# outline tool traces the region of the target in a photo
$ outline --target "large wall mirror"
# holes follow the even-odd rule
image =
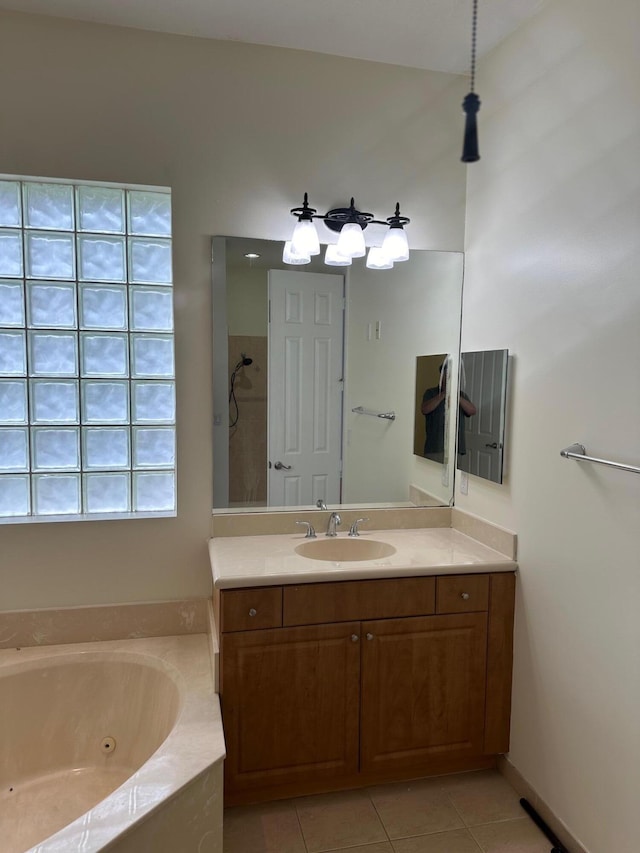
[[[413,250],[410,259],[388,271],[366,269],[364,259],[355,259],[351,267],[327,267],[319,256],[308,265],[295,267],[282,263],[282,242],[218,236],[213,239],[214,458],[214,511],[258,511],[315,506],[318,499],[330,506],[448,505],[452,504],[455,455],[439,460],[414,455],[417,357],[436,353],[440,364],[447,356],[452,393],[457,393],[463,268],[462,253]],[[455,417],[448,424],[448,446],[455,447]]]

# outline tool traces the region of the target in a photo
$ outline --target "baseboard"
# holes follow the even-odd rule
[[[527,800],[539,814],[570,853],[590,853],[573,836],[566,826],[553,812],[546,802],[539,796],[537,792],[505,756],[499,756],[497,763],[497,769],[520,795]]]
[[[450,759],[442,759],[432,762],[429,771],[422,767],[386,769],[382,770],[366,771],[336,776],[318,774],[282,784],[268,784],[261,788],[256,785],[252,787],[244,779],[235,785],[229,777],[230,768],[228,762],[226,766],[225,792],[224,797],[225,807],[254,804],[332,792],[342,792],[410,780],[435,778],[446,775],[496,768],[496,756],[478,756],[474,758]],[[353,848],[355,853],[360,848]]]

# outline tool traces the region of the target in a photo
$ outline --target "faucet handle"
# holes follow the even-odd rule
[[[354,521],[350,528],[349,534],[348,535],[352,537],[356,537],[360,535],[358,529],[358,525],[362,522],[370,521],[368,517],[359,518]]]
[[[298,525],[306,525],[307,529],[305,536],[305,538],[316,538],[316,533],[314,528],[310,522],[304,521],[296,521],[295,524]]]
[[[316,502],[316,506],[321,510],[326,510],[328,509],[327,505],[323,499],[318,499]]]

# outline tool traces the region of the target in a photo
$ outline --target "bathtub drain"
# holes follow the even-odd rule
[[[116,746],[116,742],[114,738],[110,737],[106,737],[101,741],[100,748],[103,753],[110,753],[115,751]]]

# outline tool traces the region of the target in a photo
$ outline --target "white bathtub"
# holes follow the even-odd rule
[[[2,853],[67,853],[105,850],[124,853],[222,853],[222,766],[224,743],[218,698],[215,693],[208,636],[196,635],[55,646],[0,651],[0,834]]]

